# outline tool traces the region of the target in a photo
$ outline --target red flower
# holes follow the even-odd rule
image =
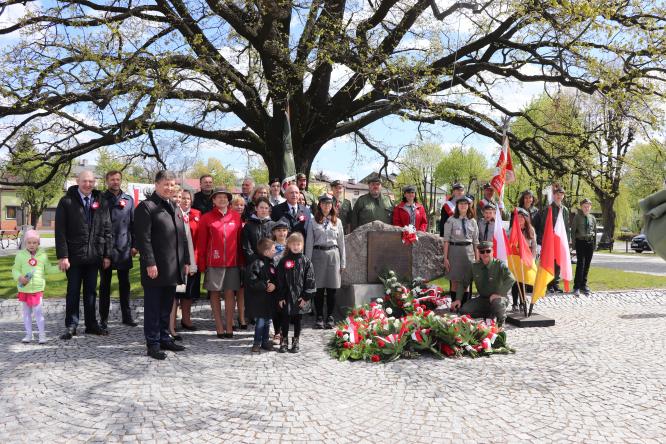
[[[193,218],[195,222],[198,222],[199,221],[199,217],[197,216],[196,216]]]
[[[455,354],[455,352],[449,345],[445,344],[441,344],[440,348],[441,352],[442,352],[448,356],[451,356]]]
[[[377,303],[376,302],[372,302],[368,305],[372,308],[373,308],[377,306]]]
[[[365,316],[366,312],[362,307],[359,311],[359,313],[361,316]]]
[[[303,222],[305,220],[305,216],[304,215],[300,215],[298,218],[299,221]]]
[[[371,361],[377,363],[375,362],[379,362],[381,361],[381,357],[378,355],[374,355],[371,357]]]
[[[295,264],[296,263],[292,260],[287,260],[285,263],[285,268],[290,269],[294,268]]]
[[[384,348],[386,344],[385,343],[383,340],[378,340],[377,343],[378,347],[383,348]]]
[[[32,266],[36,266],[37,264],[37,260],[34,258],[30,258],[28,262],[29,265]]]
[[[96,201],[92,203],[91,208],[94,210],[98,209],[100,205],[99,202]]]
[[[343,347],[347,349],[350,349],[354,346],[349,342],[345,342],[343,345]]]
[[[121,199],[118,203],[120,207],[120,208],[124,208],[127,204],[127,201],[123,199]]]
[[[462,342],[462,338],[460,337],[456,337],[456,342]]]
[[[343,331],[339,330],[336,333],[338,337],[342,337],[344,335]]]

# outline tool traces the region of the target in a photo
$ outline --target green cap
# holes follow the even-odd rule
[[[481,250],[488,249],[493,249],[493,242],[491,241],[481,241],[476,248]]]

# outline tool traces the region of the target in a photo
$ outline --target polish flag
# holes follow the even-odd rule
[[[560,276],[564,283],[565,291],[569,292],[569,283],[573,280],[573,276],[570,256],[569,243],[564,223],[562,211],[560,209],[554,228],[555,239],[554,242],[555,246],[554,251],[554,259],[560,268]]]

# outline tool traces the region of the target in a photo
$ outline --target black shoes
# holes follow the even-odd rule
[[[160,344],[160,349],[163,350],[167,350],[177,352],[186,350],[185,349],[185,347],[174,342],[164,342]]]
[[[231,339],[234,337],[233,334],[234,333],[217,333],[217,338],[224,339]]]
[[[193,325],[188,325],[184,323],[181,320],[181,326],[184,330],[191,331],[197,331],[197,328]]]
[[[172,337],[174,341],[182,341],[183,339],[181,335],[177,334],[171,334],[171,338]]]
[[[268,342],[266,343],[261,345],[261,347],[263,350],[270,351],[274,351],[274,347],[272,342]]]
[[[104,330],[108,331],[108,325],[106,320],[102,321],[103,320],[100,320],[99,325],[100,328]]]
[[[134,321],[134,320],[130,318],[130,319],[121,321],[123,322],[121,323],[123,324],[131,327],[135,327],[139,324]]]
[[[85,334],[89,334],[101,336],[106,336],[109,334],[107,330],[100,327],[100,326],[96,325],[95,326],[88,328],[85,329]]]
[[[248,329],[248,325],[246,324],[240,324],[240,330],[246,330]]]
[[[147,355],[154,359],[158,360],[162,360],[166,359],[167,355],[158,348],[148,348],[147,353]]]
[[[316,319],[314,326],[314,329],[323,329],[324,327],[324,323],[323,318],[322,316],[318,316]]]
[[[328,316],[326,321],[325,328],[326,329],[332,329],[334,326],[335,322],[333,317],[332,316]]]
[[[288,339],[287,337],[283,337],[281,340],[279,349],[278,350],[279,353],[286,353],[288,350]]]
[[[290,350],[289,349],[290,353],[297,353],[300,351],[299,342],[299,337],[293,337],[292,340],[292,346]]]
[[[256,345],[256,344],[252,346],[251,351],[253,353],[259,353],[261,349],[260,345]]]
[[[60,337],[61,340],[68,340],[72,339],[72,337],[77,335],[77,333],[76,328],[68,328],[65,333],[63,333]]]

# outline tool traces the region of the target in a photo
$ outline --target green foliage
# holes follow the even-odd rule
[[[42,165],[30,135],[24,134],[19,138],[9,162],[4,168],[5,175],[12,176],[19,182],[37,183],[47,178],[52,170],[49,166]],[[31,186],[20,186],[18,193],[30,212],[30,224],[35,226],[42,213],[55,199],[63,194],[65,182],[69,173],[71,162],[59,165],[54,176],[45,184],[38,188]]]
[[[434,198],[430,193],[429,183],[432,177],[433,187],[433,194],[436,187],[443,185],[435,173],[436,166],[444,154],[440,145],[430,142],[411,145],[407,150],[399,162],[401,167],[397,180],[397,184],[398,188],[395,193],[397,199],[402,196],[402,186],[407,185],[414,185],[417,189],[417,198],[424,206],[427,215],[433,214]]]
[[[488,164],[487,159],[477,148],[473,147],[456,146],[444,153],[435,170],[435,176],[438,183],[450,186],[456,182],[461,182],[468,190],[475,181],[483,181],[491,179],[492,171]]]
[[[197,160],[188,172],[188,176],[195,178],[198,178],[205,174],[210,174],[213,178],[215,186],[224,186],[228,188],[232,188],[236,185],[237,179],[235,173],[223,164],[219,159],[210,156],[205,163],[201,160]]]

